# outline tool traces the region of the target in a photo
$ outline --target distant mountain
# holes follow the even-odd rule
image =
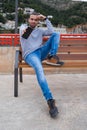
[[[64,10],[68,9],[77,3],[79,2],[75,2],[71,0],[40,0],[41,2],[54,8],[58,10]]]

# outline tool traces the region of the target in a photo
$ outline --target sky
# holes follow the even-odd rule
[[[74,1],[80,1],[87,2],[87,0],[71,0]]]

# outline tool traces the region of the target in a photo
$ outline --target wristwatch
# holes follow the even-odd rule
[[[48,19],[52,19],[54,17],[50,15],[49,15],[47,16],[46,17],[44,20]]]
[[[45,17],[44,20],[48,19],[48,17]]]

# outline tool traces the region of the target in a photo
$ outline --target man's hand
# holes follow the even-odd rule
[[[22,32],[22,36],[26,31],[26,30],[25,28]]]
[[[46,18],[46,16],[45,16],[41,14],[37,16],[39,20],[45,20]]]
[[[21,37],[22,36],[23,38],[23,36],[26,31],[26,29],[25,29],[23,30],[22,31]]]

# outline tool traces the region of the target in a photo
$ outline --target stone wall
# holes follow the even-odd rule
[[[0,47],[0,74],[7,74],[5,73],[9,74],[7,73],[13,73],[14,71],[14,66],[15,56],[15,52],[17,48],[18,50],[18,47]]]

